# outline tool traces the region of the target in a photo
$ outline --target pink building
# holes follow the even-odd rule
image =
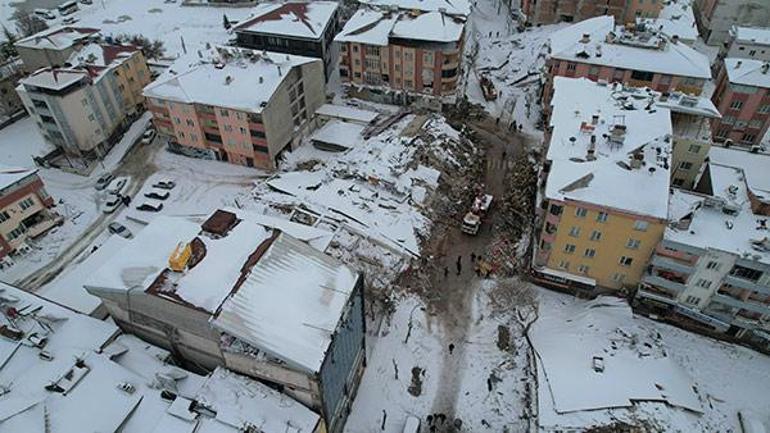
[[[549,107],[553,91],[553,77],[560,76],[578,78],[584,77],[594,81],[618,82],[635,87],[647,87],[660,92],[670,92],[677,91],[700,96],[705,82],[711,78],[709,59],[675,38],[670,38],[643,25],[633,28],[615,26],[611,16],[603,16],[584,21],[554,33],[550,39],[550,55],[546,63],[547,73],[543,94],[543,108]]]
[[[752,59],[726,58],[718,74],[717,85],[712,100],[722,115],[722,119],[713,119],[711,129],[715,140],[747,146],[758,145],[762,139],[770,125],[770,94],[768,90],[770,86],[770,63]]]

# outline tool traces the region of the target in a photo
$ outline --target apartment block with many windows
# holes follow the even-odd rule
[[[54,206],[54,200],[47,192],[41,179],[35,170],[1,166],[0,171],[0,260],[4,260],[10,254],[14,253],[23,248],[27,239],[34,238],[41,235],[62,222],[62,218],[50,209]]]
[[[723,44],[716,60],[715,65],[721,65],[721,61],[726,58],[739,58],[759,60],[767,62],[770,61],[770,28],[736,26],[732,26],[729,32],[729,37]]]
[[[143,111],[144,100],[141,91],[151,78],[146,61],[140,49],[134,46],[90,43],[71,55],[65,67],[51,67],[40,69],[20,81],[17,91],[25,106],[46,140],[66,153],[74,156],[96,159],[103,157],[116,142],[124,129]]]
[[[693,0],[693,8],[700,33],[706,43],[710,45],[719,45],[729,39],[729,31],[734,26],[770,27],[770,1],[766,0]]]
[[[212,56],[185,68],[175,66],[167,73],[145,88],[144,94],[148,99],[148,107],[153,114],[153,121],[159,133],[168,139],[170,149],[187,155],[265,169],[274,169],[283,152],[290,151],[299,144],[299,138],[307,131],[316,109],[325,102],[323,63],[320,59],[277,53],[221,47],[206,55]]]
[[[543,92],[543,107],[547,116],[553,91],[553,78],[558,76],[578,78],[583,77],[593,80],[639,87],[648,87],[659,92],[680,92],[700,96],[704,85],[711,77],[709,61],[707,57],[675,38],[671,38],[648,26],[634,27],[616,26],[611,17],[603,16],[586,20],[553,33],[549,40],[549,55],[546,61],[547,74]]]
[[[341,44],[339,70],[343,82],[398,96],[404,92],[439,97],[454,96],[461,76],[461,66],[465,25],[465,18],[446,14],[442,12],[408,12],[363,8],[358,10],[334,40]]]
[[[521,11],[525,15],[527,23],[534,24],[550,24],[560,22],[575,22],[594,17],[606,15],[611,16],[619,24],[634,22],[635,18],[653,18],[658,16],[663,6],[663,1],[652,0],[528,0],[522,0],[521,5]]]
[[[712,99],[722,115],[722,119],[713,119],[711,128],[714,140],[746,147],[758,146],[770,125],[770,91],[770,63],[749,59],[726,58],[723,62],[716,80],[716,87]]]
[[[768,236],[767,213],[759,214],[753,211],[747,192],[749,188],[747,173],[741,168],[712,163],[708,167],[707,183],[698,187],[703,193],[674,190],[670,198],[669,217],[671,221],[661,242],[657,245],[635,297],[636,302],[661,315],[672,317],[707,331],[724,333],[747,341],[765,349],[770,348],[770,240]]]

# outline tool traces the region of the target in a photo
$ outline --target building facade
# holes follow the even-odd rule
[[[62,223],[63,219],[51,209],[54,205],[54,200],[47,192],[41,179],[35,170],[0,167],[0,183],[2,187],[0,191],[0,260],[5,259],[8,255],[16,252],[24,246],[27,239],[34,238],[41,235],[52,228]]]
[[[712,97],[712,101],[722,115],[721,119],[713,119],[711,127],[714,140],[731,145],[736,145],[748,147],[758,146],[770,125],[770,96],[767,91],[770,87],[770,63],[748,59],[725,58],[716,81],[716,88]]]
[[[188,155],[270,170],[276,168],[282,154],[298,146],[300,136],[306,132],[317,108],[325,102],[323,62],[317,59],[268,52],[264,53],[250,50],[226,50],[231,54],[217,56],[218,60],[194,65],[181,74],[166,74],[145,89],[144,94],[148,99],[148,108],[153,114],[153,123],[160,134],[168,139],[170,148]]]
[[[447,16],[441,12],[426,12],[413,15],[405,12],[389,11],[361,8],[348,22],[334,40],[341,44],[339,71],[343,82],[398,96],[404,92],[439,97],[455,95],[462,73],[461,68],[464,40],[464,18]]]
[[[76,52],[85,44],[98,38],[99,29],[93,28],[69,26],[57,26],[20,40],[16,41],[14,45],[22,61],[25,72],[30,73],[42,68],[51,67],[64,67],[72,55]]]
[[[521,0],[521,10],[526,18],[526,22],[532,24],[551,24],[559,22],[577,22],[590,18],[605,15],[612,16],[618,24],[631,23],[637,18],[654,18],[658,16],[663,6],[663,1],[647,0],[531,0]]]
[[[721,61],[726,58],[737,58],[752,59],[770,63],[770,28],[747,27],[739,26],[732,26],[729,32],[728,38],[720,49],[715,65],[721,65]]]
[[[558,76],[577,78],[585,77],[591,80],[622,84],[635,87],[647,87],[659,92],[679,92],[695,95],[700,95],[706,82],[711,78],[710,64],[707,57],[681,42],[647,27],[633,28],[616,27],[611,17],[604,16],[587,20],[556,32],[551,37],[549,43],[550,54],[546,62],[547,73],[543,93],[543,107],[547,116],[553,89],[553,78]]]
[[[339,12],[338,3],[330,1],[312,1],[314,2],[266,3],[258,5],[253,16],[238,24],[233,30],[237,36],[237,46],[245,48],[290,54],[322,59],[327,80],[336,65],[332,44],[335,35],[339,29]]]
[[[710,45],[719,45],[728,40],[731,27],[735,26],[766,27],[770,26],[770,0],[694,0],[693,5],[696,19],[700,33],[706,43]]]
[[[92,159],[102,158],[117,141],[120,133],[143,111],[144,99],[141,91],[151,78],[145,59],[141,51],[137,47],[98,44],[94,43],[83,47],[68,60],[69,67],[51,67],[38,70],[20,81],[17,91],[25,106],[46,140],[70,155]]]

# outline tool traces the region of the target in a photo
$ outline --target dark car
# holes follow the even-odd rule
[[[146,201],[140,205],[135,208],[141,211],[156,212],[158,212],[163,209],[163,204],[159,202],[147,201]]]
[[[151,199],[162,200],[166,200],[169,196],[169,192],[167,191],[151,191],[146,193],[145,192],[144,196]]]

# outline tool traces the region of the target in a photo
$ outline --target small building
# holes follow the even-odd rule
[[[29,74],[41,68],[65,66],[72,54],[79,50],[81,46],[98,38],[100,30],[95,28],[68,26],[56,26],[15,42],[14,46],[22,61],[24,70]]]
[[[728,40],[730,30],[733,26],[766,27],[770,26],[770,1],[766,0],[694,0],[693,4],[700,33],[706,43],[710,45],[717,46]]]
[[[751,59],[725,58],[716,79],[716,88],[713,95],[712,100],[722,115],[721,119],[713,119],[711,128],[715,141],[724,142],[726,146],[735,145],[747,147],[759,146],[770,124],[770,105],[766,98],[770,89],[770,63]]]
[[[339,28],[338,3],[333,1],[321,1],[312,1],[281,3],[261,3],[255,9],[253,15],[237,25],[233,29],[237,36],[237,45],[244,48],[269,51],[323,59],[325,76],[327,80],[335,67],[336,60],[332,54],[332,41]]]
[[[465,17],[449,15],[442,11],[436,12],[385,10],[362,8],[355,13],[334,40],[341,44],[339,70],[342,81],[364,90],[367,97],[392,103],[396,102],[405,103],[405,94],[422,95],[439,98],[455,96],[462,73],[461,69],[465,30]]]
[[[325,102],[323,63],[320,59],[278,53],[223,47],[214,50],[210,57],[191,65],[175,65],[157,80],[145,88],[144,94],[148,99],[148,107],[153,114],[153,122],[160,134],[168,139],[170,149],[188,155],[270,170],[275,169],[282,154],[299,146],[301,136],[307,133],[316,109]]]
[[[314,228],[245,212],[218,210],[203,222],[180,217],[158,217],[146,227],[123,249],[103,265],[84,285],[89,293],[100,297],[118,326],[152,343],[167,348],[176,356],[194,365],[209,368],[222,366],[268,383],[320,413],[329,432],[341,432],[365,365],[365,325],[363,313],[363,277],[316,248],[325,249],[331,238],[330,233]]]
[[[323,433],[324,424],[318,415],[298,402],[250,378],[219,368],[205,376],[177,367],[169,351],[148,344],[131,335],[121,334],[115,325],[77,313],[23,290],[0,283],[0,353],[4,354],[0,368],[0,406],[3,410],[0,420],[0,432],[79,432],[166,433],[173,432],[228,433],[256,432],[271,433]]]
[[[750,178],[743,168],[722,165],[711,162],[708,167],[708,174],[698,189],[701,193],[673,190],[670,200],[669,217],[671,221],[653,254],[635,297],[636,302],[650,308],[658,314],[677,318],[695,328],[725,334],[748,342],[764,350],[770,349],[770,327],[766,319],[770,316],[770,239],[767,222],[768,213],[755,213],[752,209],[748,183]],[[752,157],[758,156],[737,150],[724,150],[728,152],[741,152]],[[762,170],[767,171],[766,164]]]
[[[632,23],[637,18],[652,18],[657,17],[663,7],[663,1],[625,0],[521,0],[521,11],[528,24],[551,24],[561,22],[576,22],[595,17],[605,15],[611,16],[618,24]]]
[[[543,105],[546,116],[552,94],[553,78],[557,76],[580,78],[585,77],[591,80],[622,84],[635,87],[648,87],[659,92],[680,92],[699,96],[705,84],[711,77],[710,63],[707,57],[680,41],[646,25],[616,27],[612,17],[603,16],[586,20],[553,33],[549,41],[549,54],[546,64],[547,71],[543,94]]]
[[[54,227],[62,223],[62,218],[51,209],[54,205],[54,199],[48,193],[36,169],[13,168],[0,165],[0,260],[5,260],[8,255],[30,248],[24,243],[28,239],[37,237]]]
[[[97,43],[80,45],[80,50],[70,55],[65,66],[40,68],[20,81],[17,91],[25,106],[46,140],[69,155],[91,159],[101,159],[118,140],[119,136],[144,109],[144,100],[141,91],[151,78],[144,56],[139,48],[131,45],[117,45]]]
[[[766,62],[770,62],[770,28],[733,26],[730,30],[728,39],[721,48],[716,61],[716,65],[720,65],[722,60],[726,58],[731,58],[752,59]]]

